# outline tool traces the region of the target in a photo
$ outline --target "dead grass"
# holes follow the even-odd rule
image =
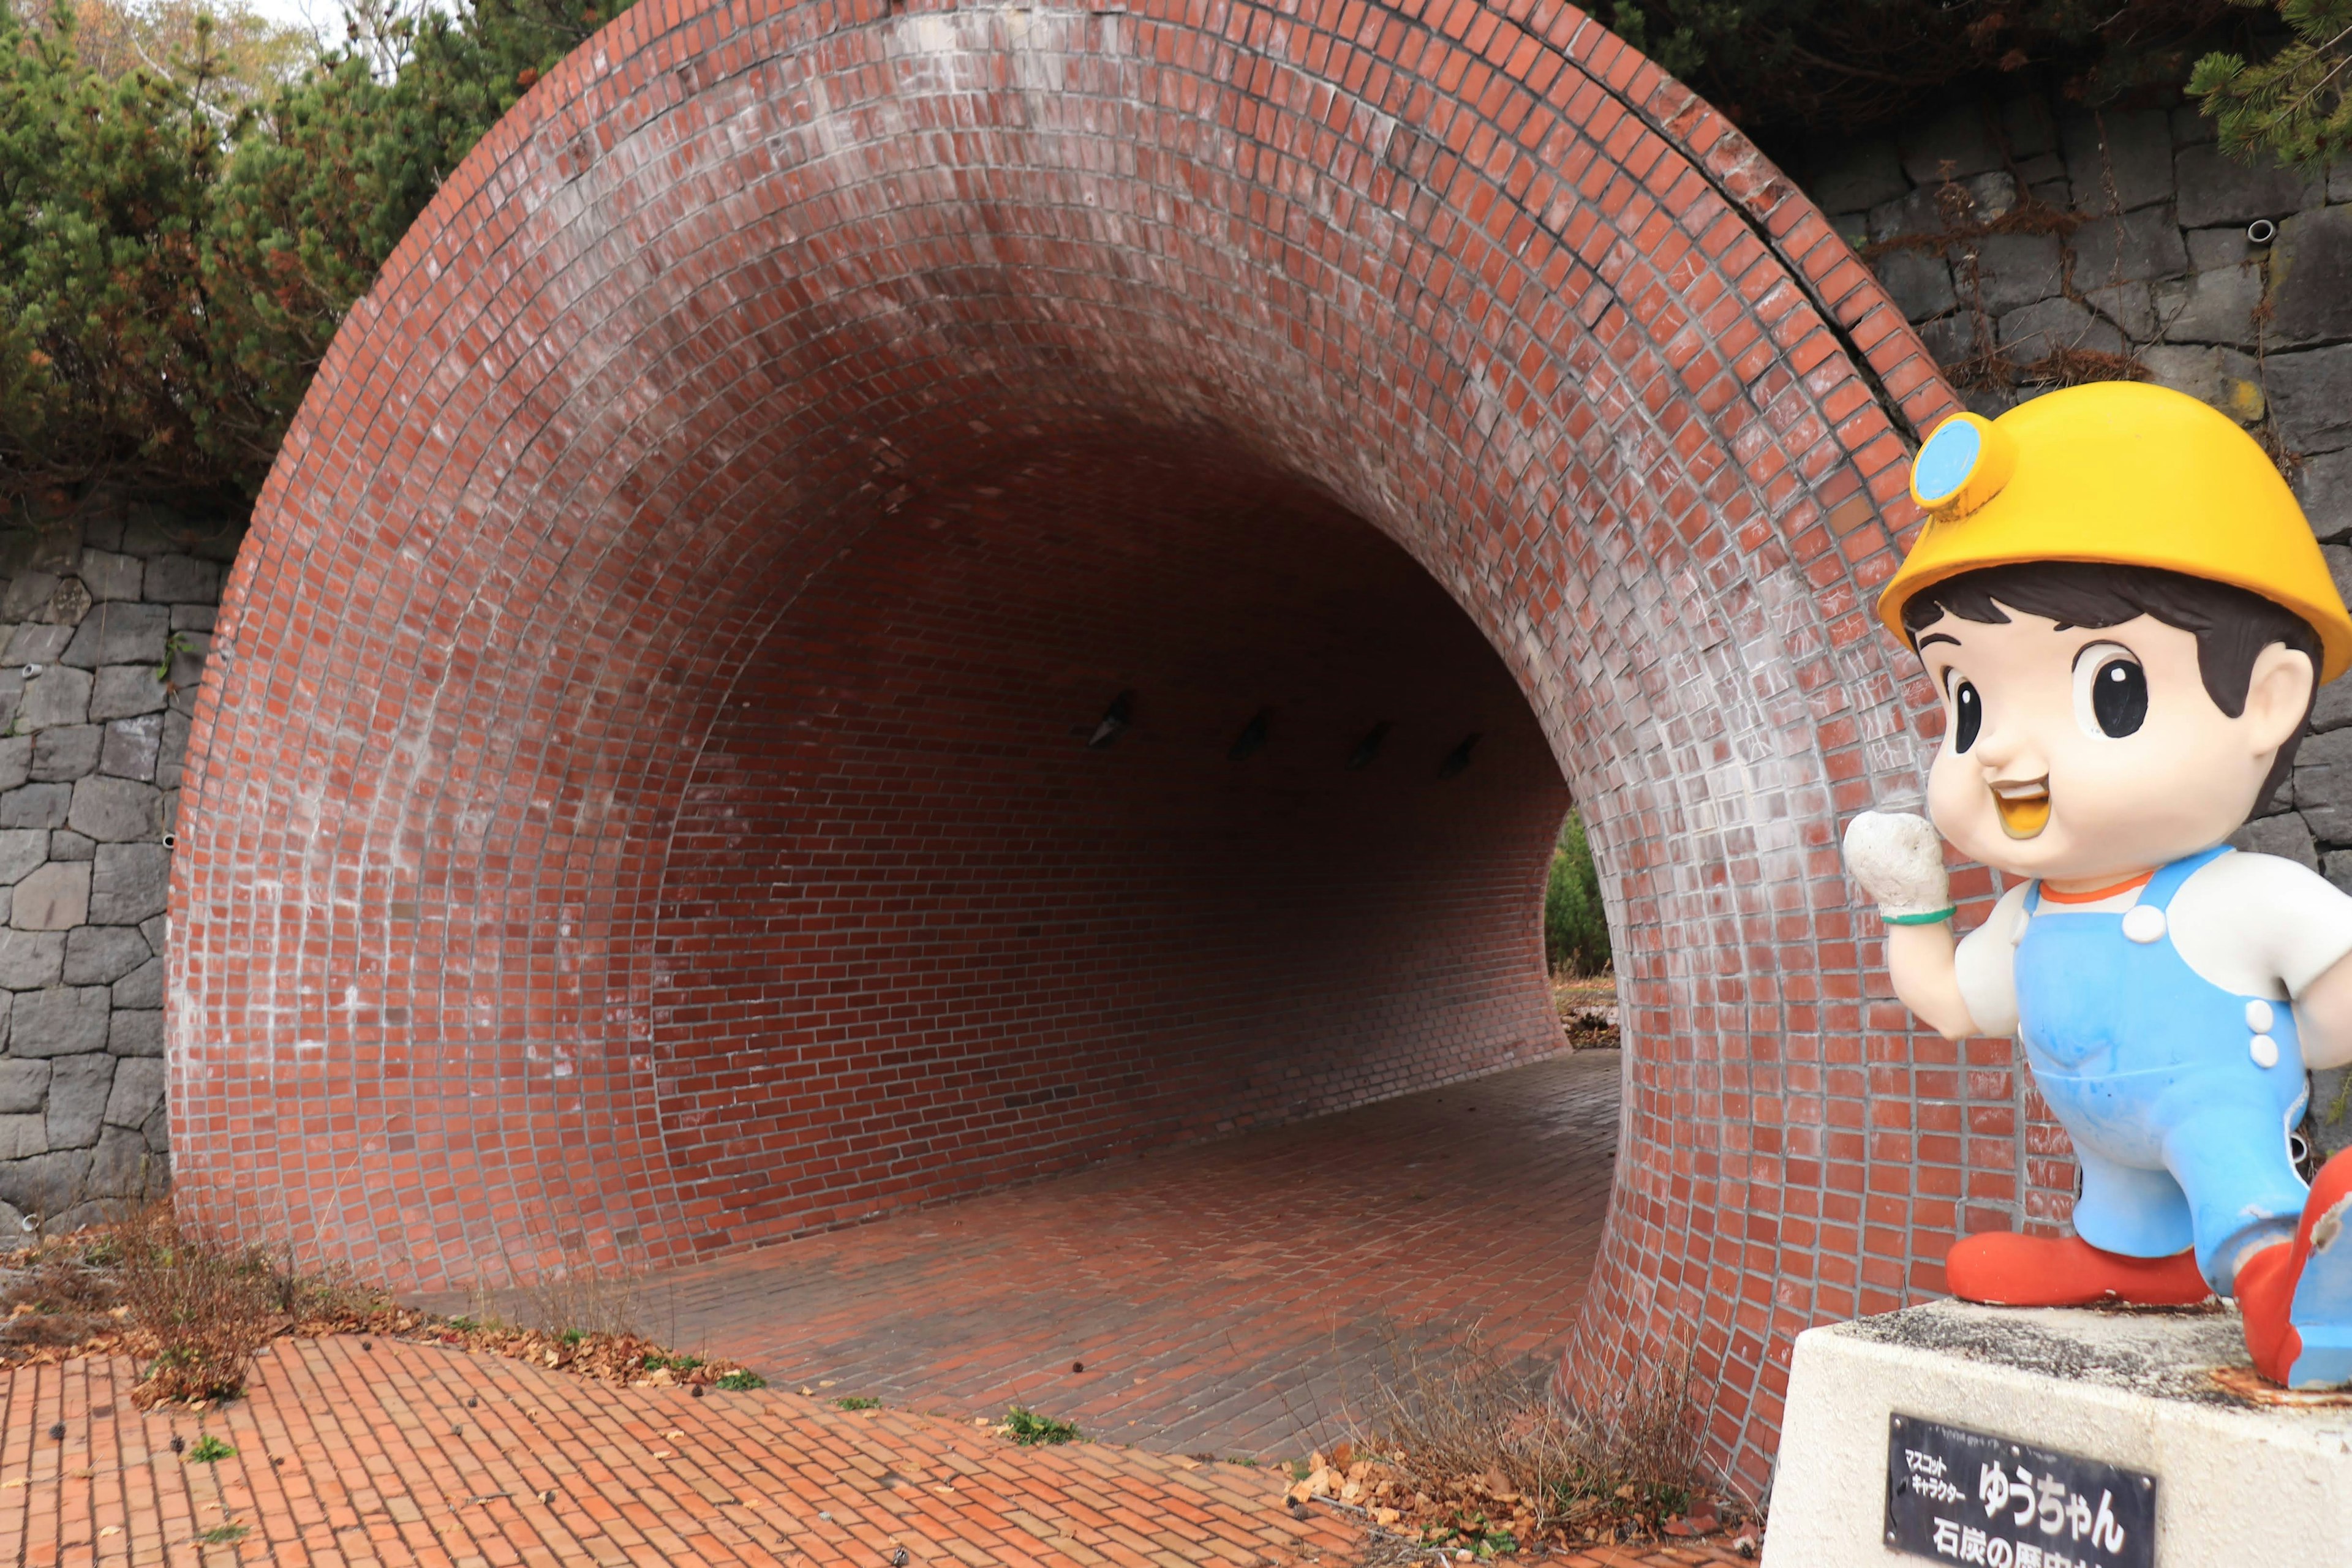
[[[1534,1547],[1627,1542],[1712,1531],[1727,1510],[1712,1501],[1697,1460],[1698,1427],[1686,1364],[1661,1364],[1596,1406],[1568,1410],[1549,1399],[1540,1369],[1499,1359],[1475,1329],[1444,1338],[1387,1333],[1367,1396],[1350,1401],[1357,1414],[1354,1435],[1294,1470],[1293,1501],[1323,1496],[1364,1510],[1374,1522],[1423,1552],[1436,1546],[1485,1557]]]
[[[226,1399],[240,1393],[257,1353],[276,1337],[356,1333],[412,1340],[498,1354],[621,1384],[759,1386],[761,1380],[736,1363],[671,1352],[635,1331],[636,1276],[570,1269],[522,1293],[531,1322],[513,1325],[488,1315],[446,1318],[402,1306],[387,1294],[339,1270],[302,1270],[258,1247],[227,1247],[178,1226],[167,1203],[156,1203],[118,1223],[39,1242],[0,1259],[0,1363],[55,1362],[89,1354],[124,1354],[142,1363],[142,1378],[132,1395],[139,1405]]]

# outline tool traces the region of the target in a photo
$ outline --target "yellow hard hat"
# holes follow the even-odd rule
[[[1932,584],[1979,568],[2035,562],[2082,562],[2156,567],[2240,587],[2277,603],[2309,623],[2320,637],[2323,682],[2352,668],[2352,622],[2320,549],[2288,485],[2255,441],[2219,411],[2187,395],[2148,384],[2109,381],[2054,391],[2020,405],[1994,420],[1962,413],[1937,425],[1914,460],[1910,492],[1930,519],[1878,603],[1882,621],[1900,638],[1905,603]]]

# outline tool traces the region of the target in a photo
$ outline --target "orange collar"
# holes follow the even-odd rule
[[[2040,897],[2045,901],[2064,904],[2087,904],[2102,901],[2138,889],[2147,884],[2156,873],[2153,869],[2122,882],[2098,889],[2078,892],[2062,892],[2043,884]]]

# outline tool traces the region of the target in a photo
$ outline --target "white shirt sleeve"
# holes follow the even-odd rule
[[[2015,978],[2015,943],[2026,916],[2023,906],[2026,886],[2022,881],[2005,891],[1983,923],[1960,940],[1956,952],[1956,976],[1960,995],[1980,1036],[2013,1037],[2020,1028]]]
[[[2244,995],[2296,996],[2352,950],[2352,898],[2315,872],[2282,858],[2242,851],[2223,856],[2190,877],[2175,899],[2168,921],[2176,949],[2189,967],[2210,982]]]

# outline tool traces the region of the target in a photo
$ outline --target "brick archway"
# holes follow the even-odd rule
[[[1178,4],[1098,10],[647,0],[575,52],[466,161],[341,334],[274,473],[232,581],[197,726],[173,899],[173,1130],[180,1194],[199,1216],[425,1286],[585,1253],[671,1262],[1134,1144],[1337,1106],[1548,1049],[1529,909],[1564,782],[1588,811],[1621,932],[1632,1050],[1612,1228],[1569,1374],[1591,1379],[1685,1345],[1714,1384],[1717,1458],[1760,1479],[1790,1333],[1929,1288],[1960,1201],[2014,1206],[2022,1168],[2005,1063],[1979,1077],[1863,999],[1864,941],[1833,856],[1833,811],[1906,785],[1929,708],[1871,627],[1868,586],[1891,570],[1906,437],[1951,405],[1914,337],[1816,212],[1706,105],[1567,6]],[[1134,692],[1129,731],[1087,746],[1119,691]]]

